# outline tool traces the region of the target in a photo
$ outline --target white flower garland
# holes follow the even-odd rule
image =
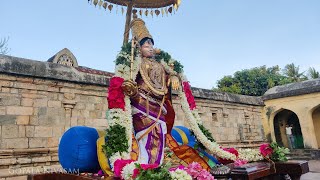
[[[191,110],[192,113],[197,123],[198,124],[202,124],[202,122],[201,118],[197,109],[193,109],[195,110]]]
[[[185,170],[179,169],[174,170],[176,171],[171,171],[170,173],[172,180],[192,180],[192,178]]]
[[[179,73],[180,79],[181,77],[182,82],[188,82],[188,80],[186,76],[185,76],[183,72],[181,73]]]
[[[130,74],[130,67],[124,64],[117,64],[115,70],[115,76],[117,76],[123,78],[125,80],[129,80],[131,79]],[[133,79],[136,79],[136,77],[139,71],[139,67],[141,63],[141,57],[137,56],[135,58],[135,62],[134,60],[132,69],[133,73]],[[130,55],[127,61],[130,62]]]
[[[125,111],[121,110],[123,109],[110,109],[108,114],[109,126],[113,126],[117,124],[121,126],[125,127],[126,131],[126,137],[128,144],[128,148],[127,152],[121,152],[123,153],[118,152],[109,157],[111,166],[113,167],[114,162],[118,159],[130,159],[130,155],[129,152],[131,151],[132,143],[132,134],[133,130],[132,125],[133,127],[132,121],[131,110],[131,106],[129,107],[128,108],[126,104]],[[125,101],[127,105],[128,99],[127,101],[128,97],[125,97]]]
[[[109,158],[111,166],[113,169],[114,162],[118,159],[130,159],[130,153],[132,149],[132,135],[133,131],[132,112],[131,106],[130,97],[126,95],[124,101],[125,99],[125,112],[121,109],[116,108],[114,109],[110,109],[108,115],[107,119],[108,119],[109,126],[112,126],[117,124],[126,128],[126,138],[128,142],[128,148],[126,152],[121,152],[123,153],[118,152],[114,154],[110,157]],[[125,81],[130,79],[130,67],[127,66],[122,64],[116,65],[115,76],[122,77]],[[133,79],[135,79],[138,73],[140,64],[141,63],[141,59],[140,57],[136,57],[133,66],[132,71],[133,69]],[[120,52],[118,56],[120,56],[125,57],[129,62],[130,56],[131,55],[126,55],[126,53],[122,52]]]
[[[113,171],[115,161],[119,159],[130,159],[130,154],[126,152],[122,152],[121,154],[118,152],[117,152],[110,157],[109,158],[110,164]]]
[[[237,149],[237,150],[239,154],[238,158],[244,160],[248,161],[249,162],[259,161],[264,159],[259,150],[258,149],[242,148],[241,149]]]
[[[133,161],[135,162],[132,162],[128,164],[124,167],[123,168],[121,172],[121,176],[122,176],[124,180],[132,180],[133,178],[132,179],[133,172],[136,167],[136,165],[137,161]]]
[[[181,91],[180,89],[178,94],[181,99],[181,103],[182,109],[185,114],[187,121],[189,124],[191,129],[194,133],[197,138],[211,153],[216,155],[219,157],[226,159],[236,160],[236,156],[233,154],[225,151],[221,149],[219,145],[215,142],[211,142],[203,133],[199,127],[197,123],[197,121],[195,117],[196,111],[194,111],[194,115],[191,111],[185,94],[182,90]]]
[[[191,111],[185,94],[182,90],[182,88],[179,88],[179,96],[181,99],[181,105],[184,112],[187,118],[187,120],[192,130],[199,141],[212,153],[222,158],[234,160],[237,159],[235,155],[225,151],[220,148],[218,144],[209,140],[202,132],[198,125],[202,123],[200,116],[196,110]],[[126,128],[126,138],[128,142],[129,147],[126,153],[116,153],[109,159],[113,168],[114,161],[118,159],[130,159],[130,154],[132,146],[132,134],[133,130],[130,100],[129,96],[125,96],[125,112],[121,109],[111,109],[109,113],[109,124],[112,125],[118,124]],[[120,64],[116,66],[115,75],[124,79],[125,80],[130,80],[130,67]],[[133,79],[135,79],[139,71],[139,67],[141,63],[141,57],[136,57],[132,67],[133,75]],[[171,75],[178,75],[165,61],[161,60],[161,64],[162,64],[166,72]],[[118,56],[121,56],[127,59],[128,62],[130,62],[130,55],[121,51]],[[184,83],[187,79],[186,76],[182,73],[178,74]],[[172,58],[169,62],[173,63],[174,61]]]

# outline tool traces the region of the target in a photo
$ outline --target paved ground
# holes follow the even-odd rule
[[[307,163],[309,163],[309,168],[310,172],[305,174],[301,176],[301,180],[320,180],[320,160],[311,160]]]

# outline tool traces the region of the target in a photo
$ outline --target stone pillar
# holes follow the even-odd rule
[[[64,99],[63,104],[65,111],[65,130],[69,129],[71,125],[71,122],[72,110],[76,104],[76,101],[74,100],[65,100]]]

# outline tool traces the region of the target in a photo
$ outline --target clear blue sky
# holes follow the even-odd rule
[[[184,65],[185,73],[193,86],[204,88],[211,88],[216,85],[217,80],[238,70],[265,65],[269,66],[276,65],[283,67],[287,64],[293,62],[304,70],[311,66],[320,71],[320,0],[183,0],[178,12],[172,16],[153,18],[149,17],[143,18],[154,38],[156,47],[165,50]],[[10,55],[44,61],[65,47],[70,49],[76,57],[80,65],[102,70],[113,72],[114,66],[113,62],[122,45],[125,16],[120,14],[120,7],[116,15],[116,8],[110,13],[88,4],[86,0],[65,0],[43,1],[30,0],[10,1],[0,0],[0,7],[1,24],[0,29],[0,37],[9,37]]]

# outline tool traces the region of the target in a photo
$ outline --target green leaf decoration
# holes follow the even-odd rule
[[[202,132],[208,139],[209,140],[212,142],[215,142],[214,137],[213,139],[212,133],[201,124],[198,124],[199,127]],[[196,141],[194,148],[196,149],[200,148],[200,149],[204,150],[206,149],[204,145],[197,139],[197,143]],[[195,136],[194,132],[191,129],[190,131],[191,135]]]
[[[128,55],[126,56],[131,57],[131,41],[122,46],[121,49],[121,50],[116,59],[115,62],[116,65],[123,64],[127,66],[130,66],[130,57],[129,59],[123,56],[124,55]],[[167,64],[172,59],[170,54],[166,52],[161,50],[160,53],[155,56],[155,60],[159,62],[162,60],[164,60]],[[183,65],[178,61],[174,61],[174,72],[175,70],[178,74],[179,73],[183,72]],[[136,56],[138,52],[138,50],[136,47],[134,54],[134,56]]]
[[[110,157],[117,152],[123,153],[121,152],[126,152],[129,147],[128,142],[128,141],[124,135],[126,133],[126,129],[122,126],[117,124],[113,126],[106,130],[106,134],[105,138],[106,140],[105,145],[102,145],[104,153],[109,157]]]
[[[274,161],[286,161],[288,160],[286,156],[288,153],[289,155],[289,149],[284,147],[280,147],[276,142],[271,142],[273,143],[270,143],[271,148],[273,149],[273,153],[271,155],[271,159]]]

